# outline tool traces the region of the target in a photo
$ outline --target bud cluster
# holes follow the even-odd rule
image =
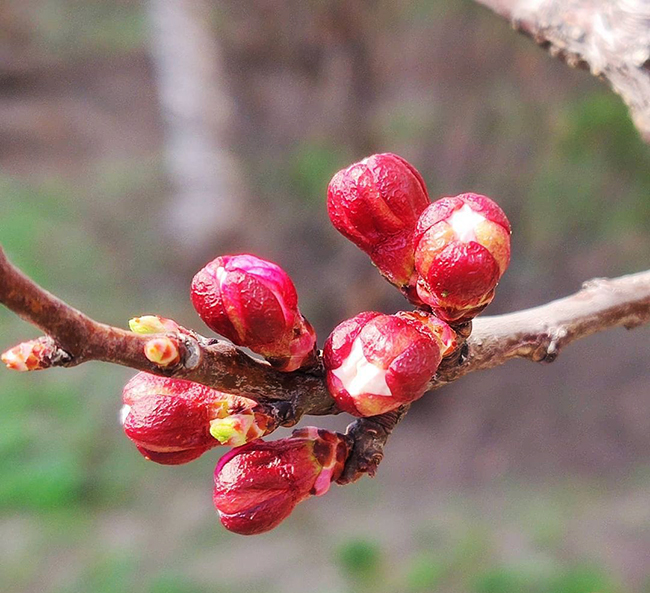
[[[401,290],[414,305],[431,311],[441,319],[456,324],[468,322],[492,301],[497,284],[508,265],[510,257],[510,224],[502,209],[488,197],[472,193],[443,198],[431,203],[422,177],[413,166],[397,155],[379,154],[367,158],[337,173],[328,186],[328,211],[334,227],[369,255],[381,273]]]
[[[332,332],[325,345],[324,362],[328,387],[340,408],[355,415],[368,416],[387,412],[421,397],[443,358],[451,355],[459,343],[453,327],[460,328],[485,308],[493,299],[496,286],[508,265],[510,257],[510,224],[502,210],[487,196],[470,193],[430,202],[422,177],[413,166],[397,155],[379,154],[367,158],[337,173],[330,182],[328,190],[328,211],[334,227],[369,255],[378,270],[420,310],[389,315],[367,312],[343,322]]]
[[[334,227],[366,253],[384,277],[401,291],[417,309],[391,315],[366,311],[339,324],[324,343],[323,362],[327,387],[340,409],[362,418],[390,412],[423,396],[443,359],[459,354],[459,346],[470,330],[468,322],[492,301],[496,287],[510,260],[510,225],[503,211],[489,198],[471,192],[431,202],[421,174],[403,158],[389,153],[373,155],[337,173],[328,186],[327,209]],[[290,437],[268,442],[261,439],[277,428],[279,414],[245,397],[233,396],[197,383],[140,372],[123,389],[121,418],[124,431],[144,457],[161,464],[187,463],[220,444],[235,447],[221,458],[215,469],[213,500],[223,526],[239,534],[258,534],[274,528],[289,515],[297,504],[313,495],[323,495],[342,474],[353,444],[352,437],[312,427],[295,430]],[[209,329],[265,358],[279,372],[318,371],[315,331],[299,310],[296,288],[287,273],[276,264],[249,254],[216,257],[193,277],[190,301]],[[144,344],[144,355],[162,371],[172,374],[184,365],[183,341],[202,339],[170,319],[148,314],[129,321],[132,332],[151,335]],[[32,341],[4,353],[4,363],[22,370],[41,368],[49,362],[44,342]]]

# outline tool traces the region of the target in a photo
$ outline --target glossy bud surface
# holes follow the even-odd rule
[[[316,336],[312,327],[298,310],[297,295],[294,285],[287,273],[276,264],[252,255],[221,256],[209,263],[194,276],[191,289],[191,298],[196,311],[209,328],[239,345],[247,347],[265,357],[273,366],[283,371],[291,371],[314,364]]]
[[[263,436],[275,428],[271,418],[256,410],[256,402],[245,398],[225,394],[197,383],[140,372],[124,386],[122,399],[123,403],[120,416],[124,431],[146,458],[161,464],[180,464],[193,460],[212,448],[221,444],[234,445],[241,444]],[[213,425],[228,422],[228,418],[234,418],[230,426],[219,431]]]
[[[338,172],[331,181],[328,188],[328,212],[332,223],[338,231],[369,255],[374,264],[389,281],[402,289],[413,283],[414,259],[412,238],[419,216],[430,202],[424,182],[418,171],[408,162],[395,154],[385,153],[373,155]]]
[[[256,441],[234,449],[221,458],[215,470],[213,500],[223,525],[229,530],[244,535],[263,533],[275,527],[289,515],[298,503],[312,495],[323,495],[341,474],[348,454],[348,444],[343,435],[314,427],[307,427],[293,432],[291,437],[271,442]]]
[[[416,270],[418,274],[417,293],[421,300],[429,306],[436,315],[448,322],[463,323],[470,320],[490,303],[494,296],[494,289],[509,264],[510,256],[510,224],[504,213],[494,201],[482,195],[467,193],[455,197],[443,198],[430,205],[421,215],[414,237]]]
[[[452,335],[445,335],[450,342],[445,346],[440,338],[417,319],[366,311],[340,324],[332,333],[326,342],[323,355],[328,389],[341,409],[357,416],[372,416],[393,410],[401,405],[412,402],[423,395],[441,360],[443,351],[454,347]]]

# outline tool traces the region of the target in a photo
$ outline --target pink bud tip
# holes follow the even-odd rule
[[[430,204],[425,184],[419,172],[408,162],[395,154],[386,153],[373,155],[338,172],[330,182],[328,189],[328,212],[332,223],[338,231],[369,255],[374,264],[389,281],[401,288],[414,284],[414,258],[412,237],[420,214]]]
[[[180,353],[177,340],[165,336],[151,339],[147,341],[144,347],[144,353],[146,358],[151,362],[163,368],[176,364],[180,361]]]
[[[283,372],[313,365],[316,361],[316,336],[312,327],[299,312],[296,290],[288,274],[276,264],[251,255],[244,254],[216,258],[197,273],[192,282],[191,293],[192,302],[200,317],[210,328],[238,345],[247,347],[265,357],[274,366]]]
[[[120,414],[120,419],[126,434],[146,458],[161,464],[180,464],[193,460],[208,450],[232,440],[242,444],[266,434],[275,428],[274,420],[259,411],[256,402],[245,398],[225,394],[200,384],[180,379],[168,378],[142,372],[134,376],[125,386],[122,395],[123,405]],[[235,422],[228,439],[220,440],[213,433],[213,424],[221,422],[227,424],[229,418],[234,418]]]
[[[414,237],[416,270],[418,274],[417,293],[421,300],[429,306],[435,314],[446,321],[457,323],[469,321],[489,304],[494,296],[494,289],[509,264],[511,227],[507,217],[495,202],[485,196],[469,193],[453,197],[443,198],[430,205],[420,216]]]
[[[326,342],[323,355],[328,388],[340,408],[356,416],[372,416],[393,410],[401,405],[412,402],[423,395],[441,360],[442,352],[446,348],[436,334],[416,319],[407,319],[398,315],[389,315],[373,312],[365,312],[340,324],[332,333]]]
[[[274,528],[288,516],[298,503],[312,495],[322,495],[341,474],[349,451],[348,444],[342,435],[313,427],[308,427],[294,431],[291,437],[271,442],[256,441],[234,449],[221,458],[215,470],[213,500],[223,525],[231,531],[244,535],[259,534]]]
[[[24,342],[4,352],[0,357],[2,361],[8,369],[23,372],[46,369],[52,366],[52,359],[57,349],[51,338],[45,336],[37,339]]]

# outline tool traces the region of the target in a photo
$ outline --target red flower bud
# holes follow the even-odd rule
[[[398,315],[389,315],[373,312],[365,312],[340,324],[329,337],[324,347],[324,361],[328,388],[341,409],[357,416],[371,416],[390,411],[404,404],[414,401],[423,395],[441,360],[443,350],[449,349],[437,335],[415,318],[408,319]]]
[[[496,285],[508,266],[510,258],[510,224],[506,216],[496,203],[482,195],[467,193],[455,197],[443,198],[430,205],[421,215],[414,237],[416,270],[419,276],[417,287],[418,296],[440,317],[449,322],[460,323],[470,320],[488,305],[493,298]]]
[[[275,428],[273,420],[255,408],[257,404],[252,400],[223,393],[197,383],[140,372],[128,382],[123,391],[123,405],[120,415],[125,433],[135,444],[140,452],[150,460],[163,464],[180,464],[193,460],[212,448],[221,444],[238,445],[258,438],[267,434]]]
[[[392,283],[402,288],[414,283],[414,259],[412,238],[419,216],[430,202],[424,182],[418,171],[405,160],[394,154],[386,153],[371,156],[340,171],[333,177],[328,188],[328,213],[335,228],[367,254],[382,274]]]
[[[273,366],[283,371],[292,371],[315,363],[315,352],[316,336],[312,327],[299,312],[295,287],[286,272],[276,264],[253,256],[245,255],[217,257],[196,274],[192,282],[191,293],[192,302],[200,317],[210,328],[238,345],[247,347],[265,357]]]
[[[349,450],[348,444],[342,435],[313,427],[307,427],[293,432],[291,437],[271,442],[256,441],[234,449],[222,457],[215,469],[213,500],[223,525],[229,530],[244,535],[263,533],[275,527],[289,515],[297,504],[311,495],[321,495],[326,493],[331,482],[337,480],[343,469]]]

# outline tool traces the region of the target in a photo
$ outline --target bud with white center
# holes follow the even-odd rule
[[[332,333],[325,344],[324,361],[328,388],[341,409],[357,416],[372,416],[390,411],[415,400],[423,395],[442,358],[442,351],[451,346],[444,346],[442,340],[417,318],[405,318],[399,315],[389,315],[373,312],[365,312],[340,324]]]
[[[418,275],[417,295],[440,318],[451,323],[460,324],[470,320],[487,306],[494,297],[494,289],[507,267],[510,259],[510,224],[506,216],[496,203],[485,196],[469,193],[453,197],[443,198],[430,205],[421,215],[414,236],[415,264]]]

